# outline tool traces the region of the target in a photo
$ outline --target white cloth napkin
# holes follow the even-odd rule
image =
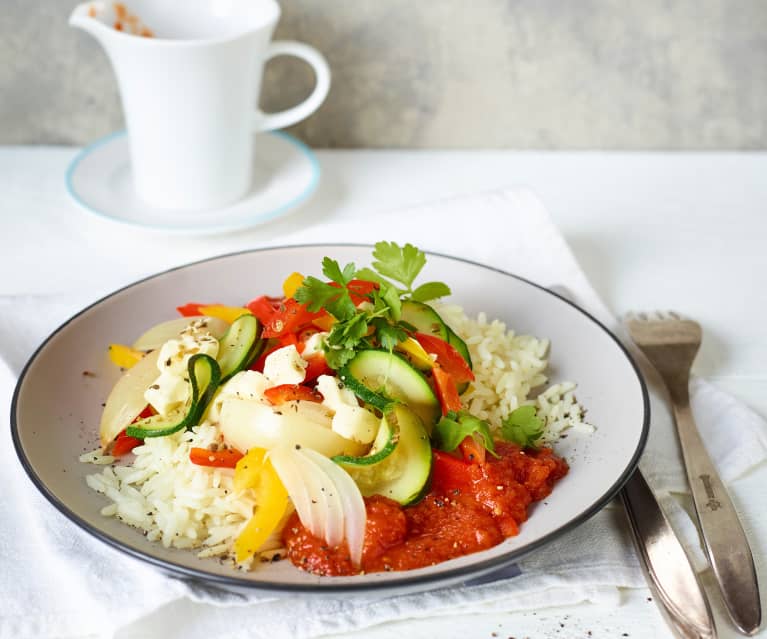
[[[14,454],[7,427],[0,431],[0,480],[4,486],[0,524],[0,637],[75,637],[87,635],[122,638],[145,637],[221,638],[290,636],[309,637],[363,628],[390,620],[487,611],[516,611],[589,601],[618,606],[620,589],[645,586],[628,536],[622,510],[611,506],[512,568],[460,587],[407,596],[330,599],[233,594],[208,585],[173,579],[92,539],[51,507],[26,478]],[[503,191],[446,201],[380,216],[374,225],[364,219],[295,230],[263,245],[348,241],[372,243],[382,239],[408,241],[426,249],[472,259],[519,274],[541,284],[566,286],[575,300],[613,328],[619,328],[585,278],[565,242],[539,201],[527,191]],[[701,379],[693,383],[693,410],[725,482],[730,483],[767,458],[767,435],[763,419]],[[87,292],[76,295],[0,298],[0,357],[8,366],[0,366],[0,392],[9,403],[15,380],[25,360],[49,331],[99,295]],[[705,564],[690,519],[668,494],[686,490],[668,409],[653,387],[651,437],[641,466],[702,568]],[[737,426],[740,438],[722,440],[726,431]]]

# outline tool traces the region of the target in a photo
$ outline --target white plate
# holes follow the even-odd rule
[[[147,327],[175,315],[174,307],[191,299],[240,304],[262,294],[279,294],[284,274],[294,271],[318,275],[323,255],[360,265],[370,264],[370,247],[344,245],[284,247],[226,255],[164,272],[119,290],[80,312],[51,335],[29,361],[18,381],[11,412],[13,438],[20,459],[35,484],[54,506],[87,532],[122,551],[173,572],[233,587],[254,587],[282,591],[306,591],[329,594],[376,589],[400,592],[458,583],[500,569],[587,519],[605,505],[617,492],[634,469],[647,437],[649,415],[646,388],[635,366],[619,342],[591,316],[556,294],[515,276],[471,262],[431,253],[422,280],[445,280],[454,289],[452,298],[472,314],[482,310],[521,332],[551,338],[550,381],[577,380],[577,397],[588,408],[588,420],[598,428],[592,435],[571,435],[557,444],[556,449],[570,463],[570,471],[546,500],[535,505],[520,534],[489,550],[418,570],[333,578],[313,576],[295,569],[288,561],[265,565],[246,575],[212,560],[200,560],[191,552],[165,549],[159,544],[148,542],[139,531],[98,513],[107,501],[86,487],[84,477],[95,468],[78,462],[78,455],[97,446],[101,406],[120,373],[108,360],[106,346],[112,342],[130,342]]]
[[[230,205],[211,210],[181,212],[155,208],[143,203],[138,197],[133,186],[127,135],[122,131],[101,139],[82,150],[71,163],[66,174],[67,191],[77,204],[85,210],[115,222],[169,233],[189,235],[228,232],[262,224],[285,214],[309,197],[314,191],[319,181],[320,169],[315,156],[308,147],[288,134],[277,132],[257,135],[255,141],[257,150],[254,165],[253,188],[244,198]]]

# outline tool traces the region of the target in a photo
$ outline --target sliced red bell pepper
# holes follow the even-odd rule
[[[475,379],[473,372],[466,361],[452,345],[438,337],[418,332],[416,332],[413,336],[425,350],[428,353],[435,355],[439,364],[452,378],[456,384],[472,381]]]
[[[143,440],[138,438],[128,436],[124,428],[117,436],[113,444],[111,454],[116,457],[122,456],[130,452],[136,447],[143,444]],[[156,414],[156,412],[151,405],[147,405],[137,417],[133,421],[133,423],[152,416]]]
[[[370,301],[369,297],[373,290],[377,290],[379,287],[379,283],[363,280],[354,279],[347,284],[347,288],[350,294],[350,296],[355,306],[364,301]]]
[[[463,457],[465,462],[472,464],[484,464],[486,459],[486,449],[482,442],[478,440],[476,433],[465,437],[458,447]]]
[[[283,384],[265,390],[264,395],[269,401],[273,405],[277,406],[289,401],[300,400],[311,401],[320,404],[323,400],[322,394],[306,386],[298,384]]]
[[[262,333],[263,338],[281,337],[290,333],[297,333],[304,327],[311,324],[312,320],[322,315],[325,311],[313,313],[308,311],[305,304],[301,303],[292,298],[284,300],[279,309],[264,325]]]
[[[461,401],[457,389],[455,381],[447,372],[442,369],[440,365],[435,363],[432,372],[436,393],[440,402],[443,416],[447,415],[448,411],[459,411],[461,408]]]
[[[193,447],[190,452],[190,461],[197,465],[213,467],[235,468],[236,464],[243,456],[241,452],[231,449],[226,449],[214,451],[203,448]]]
[[[147,405],[142,411],[136,418],[133,422],[153,416],[157,413],[151,405]]]
[[[305,358],[308,364],[305,370],[305,383],[311,382],[317,379],[321,375],[332,375],[333,373],[328,365],[324,354],[320,353],[316,353]]]
[[[372,291],[379,288],[379,283],[363,280],[353,279],[346,286],[351,299],[355,306],[364,301],[370,301],[370,295]],[[332,287],[337,288],[341,288],[341,285],[333,281],[327,283]]]
[[[177,307],[177,311],[183,316],[187,317],[192,316],[203,315],[200,311],[200,307],[210,306],[217,305],[212,303],[197,303],[191,302],[184,305]]]
[[[124,428],[117,436],[113,444],[111,454],[115,457],[120,457],[131,452],[136,447],[143,444],[143,440],[138,438],[127,436]]]
[[[271,297],[265,295],[248,302],[246,306],[257,318],[264,327],[274,316],[278,312],[280,307],[284,300],[282,297]]]
[[[433,490],[440,492],[447,493],[453,490],[466,490],[470,488],[472,484],[472,480],[471,465],[467,463],[463,460],[449,453],[437,450],[433,450],[433,466],[431,484]]]

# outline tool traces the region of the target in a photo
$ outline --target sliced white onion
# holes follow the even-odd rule
[[[107,447],[118,434],[131,423],[144,409],[147,404],[144,394],[147,389],[158,376],[157,362],[160,351],[156,350],[145,356],[131,368],[126,370],[112,389],[103,409],[100,425],[100,439],[103,450]]]
[[[191,317],[182,317],[163,322],[152,327],[143,334],[133,343],[132,348],[143,351],[159,349],[167,341],[178,337],[180,333],[195,321],[202,320],[206,324],[205,328],[215,337],[220,340],[229,328],[229,324],[222,319],[204,316],[193,316]]]
[[[315,450],[326,456],[331,456],[341,454],[362,455],[368,447],[342,437],[330,429],[331,419],[329,414],[320,404],[300,400],[276,406],[235,397],[227,397],[222,400],[219,418],[220,427],[226,442],[238,450],[245,451],[255,447],[270,449],[281,444],[292,446],[298,445]]]
[[[305,467],[305,477],[314,477],[314,490],[310,489],[310,494],[315,495],[313,505],[321,514],[320,521],[324,520],[324,538],[331,547],[338,546],[345,538],[345,514],[343,508],[343,502],[334,480],[328,473],[324,465],[319,464],[316,460],[320,459],[333,464],[326,457],[309,449],[300,449],[296,451]],[[318,483],[320,492],[316,491]]]
[[[326,457],[315,451],[282,444],[273,448],[267,455],[294,504],[300,520],[313,535],[324,540],[329,546],[337,546],[346,538],[353,564],[359,565],[361,560],[366,520],[365,504],[359,490],[350,476]]]
[[[349,548],[352,561],[355,565],[359,566],[361,562],[366,524],[366,512],[364,500],[357,485],[349,474],[342,468],[329,459],[310,449],[301,449],[303,456],[311,460],[325,473],[332,479],[336,489],[335,493],[340,498],[343,515],[344,525],[343,535],[346,539]]]
[[[304,479],[302,469],[295,453],[295,448],[284,445],[276,447],[269,451],[268,457],[281,481],[285,487],[302,523],[314,534],[320,535],[314,531],[320,531],[320,523],[319,514],[312,503],[307,483]]]

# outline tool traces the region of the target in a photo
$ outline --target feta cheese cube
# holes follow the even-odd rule
[[[298,384],[304,381],[305,377],[305,370],[307,363],[298,352],[294,345],[290,345],[274,351],[266,358],[264,368],[264,374],[268,379],[272,387],[284,384]]]
[[[247,370],[239,372],[235,375],[221,387],[220,392],[215,395],[207,414],[207,418],[210,422],[217,423],[220,421],[222,403],[228,398],[234,397],[251,401],[265,401],[263,392],[272,385],[263,373],[255,371]]]
[[[369,444],[374,440],[380,425],[380,420],[372,413],[363,407],[357,405],[353,406],[345,404],[341,404],[333,416],[331,426],[333,431],[345,438],[365,444]]]
[[[144,393],[144,398],[159,414],[164,416],[185,404],[191,396],[191,386],[188,379],[188,361],[194,355],[200,353],[208,355],[214,358],[218,355],[219,341],[203,328],[192,325],[183,331],[178,338],[169,340],[162,345],[158,358],[157,365],[160,374]]]
[[[144,394],[145,399],[159,414],[164,416],[169,414],[175,409],[182,407],[189,400],[191,393],[191,385],[184,377],[177,375],[172,371],[168,371],[162,373],[149,387]]]
[[[317,379],[317,389],[323,396],[323,404],[333,411],[338,411],[340,406],[344,405],[351,406],[359,406],[355,394],[344,386],[342,382],[336,377],[328,375],[320,375]]]
[[[320,353],[324,353],[323,347],[323,343],[329,334],[328,332],[317,332],[312,335],[306,340],[302,356],[305,359],[313,355]]]

